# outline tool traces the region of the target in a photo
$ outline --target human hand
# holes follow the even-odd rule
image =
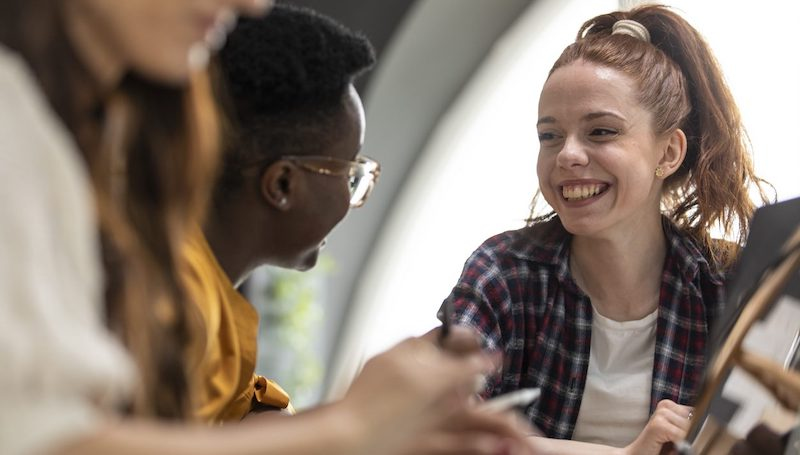
[[[684,439],[691,425],[692,407],[680,405],[670,400],[662,400],[658,404],[656,409],[645,427],[635,441],[623,449],[623,454],[637,455],[660,454],[663,446],[671,443],[676,444]]]
[[[471,330],[455,326],[444,343],[447,348],[437,346],[435,331],[423,337],[409,339],[369,361],[354,382],[342,403],[365,426],[364,431],[371,436],[374,444],[372,453],[472,453],[464,450],[464,445],[473,445],[477,450],[492,449],[492,451],[474,453],[504,453],[495,451],[509,435],[508,424],[501,424],[503,417],[483,415],[469,406],[474,393],[475,377],[497,369],[497,362],[480,350],[480,344]],[[512,433],[522,438],[524,432]]]
[[[447,336],[442,336],[443,332],[443,327],[438,327],[431,330],[420,337],[433,343],[437,343],[444,349],[453,354],[459,355],[480,352],[482,348],[479,337],[474,331],[464,326],[455,325],[451,325],[447,332]]]
[[[447,335],[443,336],[444,332],[443,327],[436,327],[420,337],[438,345],[443,349],[454,355],[463,355],[482,351],[482,347],[481,341],[475,332],[468,327],[455,325],[450,327],[447,331]],[[487,380],[487,376],[499,374],[500,373],[503,360],[503,353],[499,351],[491,352],[483,351],[489,357],[496,367],[489,373],[476,376],[473,391],[476,394],[480,393],[484,389]],[[470,398],[477,402],[477,394]]]
[[[513,412],[487,412],[478,407],[471,407],[458,412],[445,422],[442,426],[421,434],[411,440],[396,453],[403,455],[524,455],[536,453],[528,442],[529,436],[534,431],[530,425]]]

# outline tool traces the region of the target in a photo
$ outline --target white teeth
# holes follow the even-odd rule
[[[607,187],[603,184],[589,184],[585,185],[578,185],[562,186],[562,194],[565,199],[570,200],[582,200],[597,195]]]

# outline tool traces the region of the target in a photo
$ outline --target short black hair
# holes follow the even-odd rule
[[[267,16],[259,18],[241,18],[214,63],[215,93],[221,107],[224,129],[224,146],[223,167],[217,193],[229,193],[241,185],[241,168],[257,162],[266,164],[282,155],[313,153],[334,136],[333,125],[338,113],[342,111],[344,96],[354,79],[374,65],[375,55],[372,45],[363,34],[352,31],[333,19],[308,8],[277,3]]]

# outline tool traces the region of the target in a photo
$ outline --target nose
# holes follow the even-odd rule
[[[272,6],[275,0],[230,0],[227,2],[229,6],[241,14],[251,16],[260,16],[266,14]]]
[[[586,166],[589,162],[589,157],[579,141],[573,138],[568,137],[565,141],[561,149],[558,153],[556,162],[559,167],[566,169],[573,168],[571,167]]]

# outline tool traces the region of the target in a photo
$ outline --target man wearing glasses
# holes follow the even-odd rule
[[[200,339],[190,351],[197,365],[198,397],[195,416],[208,422],[238,421],[251,410],[265,407],[292,410],[287,396],[277,384],[254,374],[258,325],[258,313],[235,289],[255,267],[266,264],[303,270],[313,267],[330,231],[354,208],[362,206],[380,174],[377,162],[359,155],[364,135],[364,110],[359,96],[351,82],[374,64],[374,51],[367,39],[312,11],[278,5],[266,18],[240,20],[214,65],[214,84],[223,124],[223,153],[221,171],[206,223],[184,249],[187,288],[199,311]]]

